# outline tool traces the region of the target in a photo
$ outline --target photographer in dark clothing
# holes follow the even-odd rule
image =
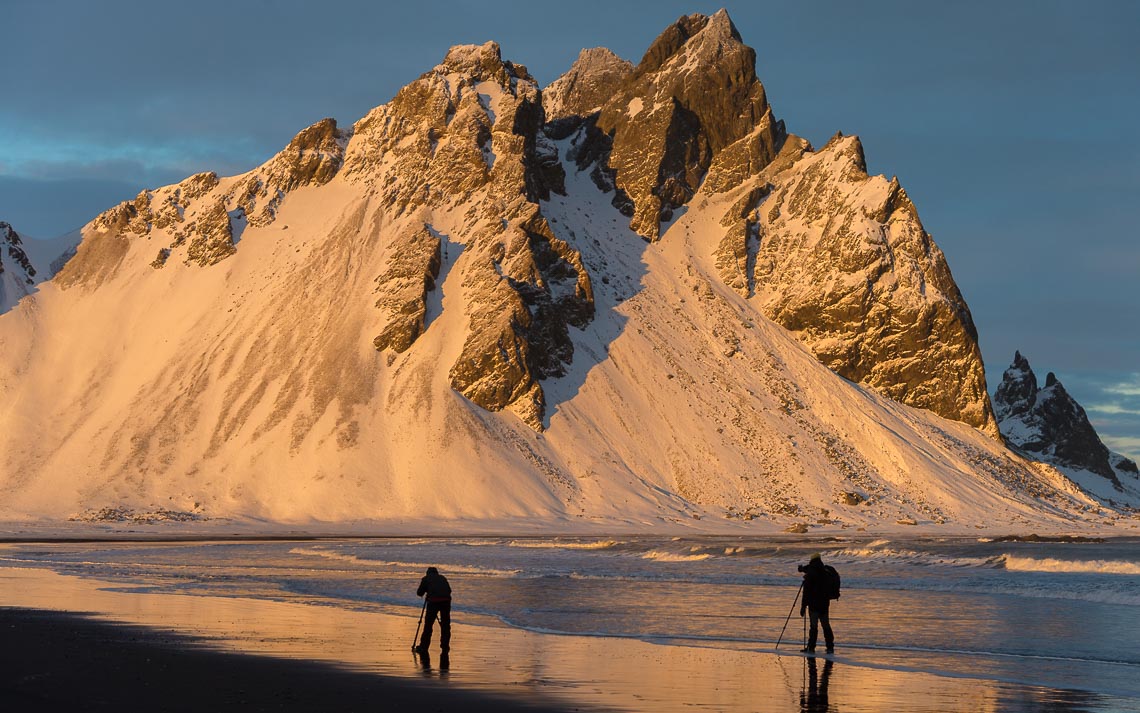
[[[417,590],[417,596],[426,596],[425,605],[425,622],[419,645],[414,649],[419,653],[423,654],[427,652],[431,641],[434,621],[439,615],[441,635],[440,641],[441,651],[445,654],[449,652],[450,632],[451,589],[447,579],[439,573],[436,567],[429,567]]]
[[[810,614],[810,631],[807,644],[803,651],[810,653],[815,652],[819,625],[822,624],[827,653],[834,653],[834,638],[829,619],[830,600],[839,598],[839,575],[833,568],[823,565],[820,553],[812,554],[808,565],[797,567],[804,574],[800,616],[804,617],[806,613]]]

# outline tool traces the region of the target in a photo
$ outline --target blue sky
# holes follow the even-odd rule
[[[497,40],[506,58],[526,65],[544,85],[566,70],[582,47],[605,46],[636,62],[659,31],[682,14],[727,8],[747,43],[757,49],[757,70],[776,113],[792,131],[820,146],[835,130],[862,136],[871,172],[898,176],[947,257],[977,321],[992,390],[1018,348],[1040,374],[1053,370],[1085,407],[1110,446],[1140,457],[1140,245],[1136,223],[1140,213],[1140,42],[1140,3],[1119,2],[736,2],[449,2],[413,3],[198,0],[194,3],[61,0],[0,0],[6,59],[0,63],[0,217],[25,233],[46,238],[76,228],[99,211],[146,188],[174,182],[196,171],[242,172],[278,151],[298,130],[327,115],[348,125],[441,59],[449,45]]]

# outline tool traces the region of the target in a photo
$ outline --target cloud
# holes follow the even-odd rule
[[[1140,397],[1140,374],[1132,374],[1129,380],[1119,383],[1104,387],[1104,392],[1128,396]]]
[[[205,170],[214,170],[223,175],[245,172],[267,158],[272,153],[243,137],[167,141],[126,139],[110,142],[95,141],[79,136],[67,138],[30,136],[25,134],[17,140],[0,140],[0,152],[5,156],[0,168],[0,175],[15,178],[49,180],[77,179],[134,180],[150,183],[165,183]]]
[[[1134,436],[1114,436],[1104,435],[1102,440],[1109,449],[1123,454],[1133,458],[1140,457],[1140,437]]]
[[[1085,411],[1114,415],[1136,415],[1140,416],[1140,409],[1129,408],[1116,403],[1105,403],[1101,404],[1090,404],[1085,407]]]

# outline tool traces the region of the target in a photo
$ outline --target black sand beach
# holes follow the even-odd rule
[[[580,710],[531,699],[499,697],[454,687],[440,679],[438,653],[431,657],[432,668],[425,674],[436,678],[422,681],[344,670],[329,664],[211,650],[199,640],[175,633],[128,625],[101,622],[78,614],[20,608],[0,608],[0,700],[8,711],[284,711],[375,711],[379,710],[545,712]]]

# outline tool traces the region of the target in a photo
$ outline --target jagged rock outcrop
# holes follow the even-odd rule
[[[722,219],[728,230],[717,251],[717,264],[726,283],[745,296],[754,296],[769,317],[796,334],[826,366],[847,379],[868,385],[898,401],[962,421],[996,435],[996,427],[986,389],[983,363],[972,317],[941,251],[924,229],[915,208],[896,179],[868,176],[862,147],[857,138],[838,135],[817,153],[799,138],[789,137],[777,159],[746,185],[752,186]]]
[[[387,268],[377,280],[377,292],[381,295],[377,302],[387,321],[379,335],[374,338],[374,345],[377,350],[391,349],[398,353],[406,351],[424,330],[427,293],[435,287],[441,265],[441,239],[425,224],[416,229],[406,230],[392,241]]]
[[[769,163],[784,140],[783,123],[775,120],[755,71],[755,51],[745,45],[724,9],[710,17],[698,14],[683,17],[658,36],[632,74],[611,90],[612,80],[599,83],[613,94],[596,115],[588,118],[582,128],[585,138],[577,158],[579,165],[599,159],[597,181],[602,188],[615,190],[614,205],[631,217],[630,227],[649,241],[659,238],[661,222],[671,220],[675,210],[690,200],[713,163],[724,164],[719,174],[730,180],[730,166],[755,171]],[[567,75],[558,81],[572,82]],[[720,157],[727,150],[732,157]]]
[[[598,112],[610,100],[617,89],[634,71],[634,64],[619,57],[607,48],[600,48],[583,49],[570,69],[542,91],[543,103],[547,122],[556,122],[563,119],[589,116]]]
[[[467,202],[471,226],[466,241],[462,280],[467,296],[468,328],[462,352],[448,372],[452,387],[476,404],[490,410],[512,409],[531,426],[541,429],[546,402],[538,380],[563,373],[574,352],[567,325],[583,326],[593,315],[593,291],[579,252],[557,237],[536,202],[563,188],[563,174],[556,147],[540,133],[545,119],[537,85],[524,67],[502,60],[497,43],[483,45],[452,47],[442,64],[401,90],[389,104],[378,107],[356,125],[344,168],[347,179],[377,185],[385,211],[397,217],[414,210],[417,215]],[[425,228],[417,227],[394,245],[392,259],[376,285],[387,324],[374,342],[378,349],[408,350],[422,331],[425,299],[438,273],[438,243]]]
[[[251,226],[266,226],[274,221],[278,207],[287,194],[300,187],[325,185],[334,177],[343,163],[344,150],[352,133],[338,129],[335,119],[325,118],[301,131],[285,148],[257,170],[247,175],[225,196],[224,204],[242,210]]]
[[[1039,388],[1036,376],[1026,358],[1018,350],[995,393],[994,402],[995,412],[1002,435],[1010,445],[1055,465],[1092,472],[1109,480],[1118,491],[1122,487],[1117,473],[1137,474],[1137,465],[1132,461],[1107,449],[1089,421],[1085,411],[1071,396],[1052,372],[1047,373],[1045,387]]]

